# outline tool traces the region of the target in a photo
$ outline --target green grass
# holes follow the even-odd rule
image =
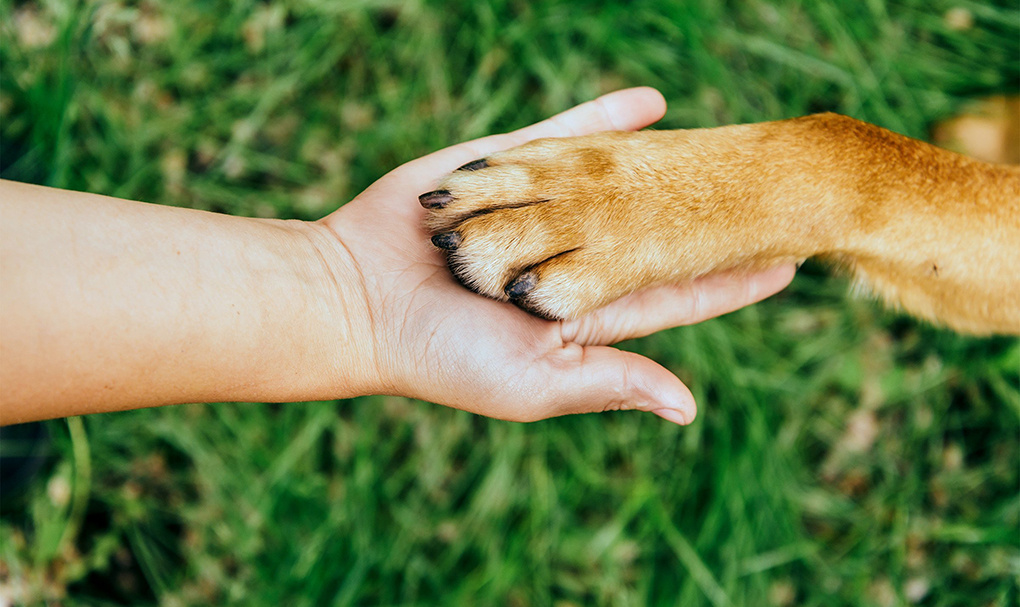
[[[846,284],[809,265],[783,295],[734,315],[626,344],[664,363],[689,383],[702,405],[698,422],[683,430],[647,415],[617,413],[512,425],[401,398],[367,398],[337,403],[194,405],[51,422],[54,459],[18,509],[3,512],[0,532],[0,596],[19,586],[28,604],[459,605],[1016,605],[1020,565],[1020,352],[1017,340],[964,338],[921,325],[846,295]],[[664,127],[706,126],[835,110],[923,139],[934,122],[957,111],[968,98],[1020,89],[1020,12],[1015,2],[867,1],[823,3],[795,1],[481,2],[371,1],[203,2],[121,4],[0,1],[0,168],[4,177],[131,198],[249,215],[316,218],[345,202],[393,166],[444,145],[523,125],[614,88],[649,83],[671,100]],[[974,26],[953,31],[943,18],[951,7],[969,10]]]

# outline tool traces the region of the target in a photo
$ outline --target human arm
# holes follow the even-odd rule
[[[621,408],[676,412],[672,420],[690,421],[695,413],[692,396],[674,375],[645,357],[607,347],[610,343],[710,317],[754,302],[786,286],[794,271],[786,267],[753,277],[715,277],[632,295],[576,322],[543,322],[515,308],[476,296],[455,283],[421,227],[423,212],[416,199],[443,174],[472,159],[539,137],[576,135],[600,130],[642,128],[660,117],[665,107],[660,95],[649,89],[632,89],[607,96],[525,129],[451,147],[397,168],[332,215],[314,223],[239,218],[6,183],[0,188],[0,381],[4,384],[0,423],[183,402],[284,401],[342,398],[371,393],[403,394],[503,419],[530,420],[568,413]]]
[[[5,181],[0,183],[0,377],[4,402],[0,415],[2,423],[185,402],[306,400],[370,391],[358,381],[369,374],[357,365],[362,358],[336,355],[367,339],[357,333],[358,326],[334,322],[359,312],[347,299],[357,297],[351,277],[337,276],[337,282],[351,286],[340,294],[322,279],[326,272],[343,273],[347,265],[332,233],[320,224],[253,219],[135,202]],[[332,254],[328,264],[318,253]]]

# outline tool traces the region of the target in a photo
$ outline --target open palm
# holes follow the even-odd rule
[[[661,118],[666,104],[657,90],[639,87],[610,94],[526,128],[449,147],[394,169],[344,207],[322,220],[342,242],[360,272],[372,335],[372,362],[380,380],[372,391],[411,396],[501,419],[529,421],[570,413],[625,409],[650,410],[676,423],[689,423],[697,412],[690,392],[672,373],[645,357],[609,347],[613,343],[677,325],[690,324],[748,305],[780,290],[793,278],[793,266],[785,266],[754,276],[710,276],[686,285],[664,286],[633,294],[576,321],[545,321],[506,303],[493,301],[470,292],[455,281],[421,225],[425,215],[416,197],[432,188],[441,176],[468,162],[537,138],[575,136],[606,130],[636,130]]]

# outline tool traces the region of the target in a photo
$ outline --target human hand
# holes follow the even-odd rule
[[[362,358],[363,392],[406,395],[497,418],[526,422],[564,414],[629,409],[651,411],[681,425],[692,421],[697,410],[691,392],[671,372],[645,357],[609,347],[612,343],[653,333],[664,328],[699,322],[758,301],[784,288],[794,276],[792,264],[751,276],[725,275],[706,277],[689,284],[661,286],[628,296],[575,321],[546,321],[530,315],[513,306],[478,296],[456,283],[422,226],[425,213],[417,201],[418,194],[431,190],[441,176],[470,161],[542,137],[576,136],[604,130],[637,130],[657,121],[665,112],[665,102],[659,92],[645,87],[615,92],[515,132],[488,137],[443,149],[393,170],[344,207],[320,221],[346,249],[363,292],[344,296],[345,301],[365,306],[362,320],[345,319],[349,325],[363,321],[368,330],[358,332]],[[348,304],[346,316],[356,313]]]

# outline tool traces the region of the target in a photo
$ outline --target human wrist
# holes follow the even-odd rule
[[[290,288],[300,293],[292,303],[287,323],[307,347],[296,369],[284,370],[280,375],[278,389],[284,394],[282,400],[320,400],[345,398],[377,392],[376,352],[364,281],[356,261],[338,235],[323,223],[288,220],[275,223],[287,235],[279,255],[294,283]],[[295,382],[294,373],[300,373],[301,379]]]

